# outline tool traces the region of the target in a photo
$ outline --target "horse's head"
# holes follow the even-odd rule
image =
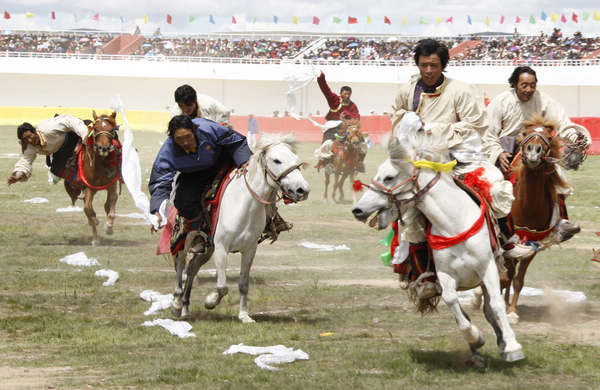
[[[295,202],[307,199],[310,191],[310,186],[301,173],[300,168],[304,165],[295,153],[295,140],[293,135],[281,136],[267,134],[263,134],[253,147],[253,152],[265,169],[268,179],[273,187],[279,187],[285,196]]]
[[[363,134],[361,130],[360,120],[348,120],[344,122],[345,126],[346,140],[352,147],[357,148],[363,143],[365,139]]]
[[[523,121],[524,129],[519,138],[519,145],[521,153],[521,160],[526,167],[531,169],[540,167],[547,162],[553,163],[558,161],[560,157],[560,140],[552,135],[556,127],[556,123],[539,116],[535,116],[531,121]]]
[[[99,116],[93,110],[93,117],[94,121],[91,125],[91,130],[87,137],[92,137],[95,151],[100,157],[107,157],[115,148],[112,141],[115,136],[115,129],[117,128],[116,119],[116,112],[113,112],[111,115],[103,114]]]

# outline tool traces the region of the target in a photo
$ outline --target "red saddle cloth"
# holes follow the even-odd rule
[[[205,205],[207,206],[211,225],[210,237],[214,236],[214,234],[218,221],[219,212],[221,204],[222,197],[234,174],[235,166],[228,165],[220,170],[209,190],[205,199]],[[177,210],[174,206],[170,206],[168,213],[168,219],[160,238],[156,254],[158,255],[171,253],[171,237],[175,221],[177,214]]]
[[[85,177],[83,165],[83,158],[87,148],[93,148],[93,138],[88,137],[85,144],[82,145],[77,154],[77,174],[79,178],[86,186],[95,190],[101,190],[106,189],[116,182],[120,177],[122,158],[122,146],[116,138],[111,141],[115,148],[106,158],[107,163],[107,175],[110,179],[108,184],[98,186],[90,184],[87,177]]]

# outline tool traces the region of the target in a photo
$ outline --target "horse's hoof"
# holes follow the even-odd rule
[[[181,317],[182,310],[181,308],[171,307],[170,312],[171,310],[171,313],[174,317],[179,318]]]
[[[243,322],[241,323],[253,323],[257,322],[253,319],[247,314],[243,315],[239,315],[239,319]]]
[[[180,318],[185,319],[190,319],[191,317],[191,313],[188,305],[186,305],[182,307]]]
[[[515,312],[511,312],[507,314],[507,318],[508,320],[511,325],[515,325],[519,323],[519,317],[517,313]]]
[[[466,361],[466,364],[472,366],[476,368],[481,369],[485,368],[485,361],[483,357],[478,353],[476,353],[471,356],[469,360]]]
[[[524,359],[525,357],[524,353],[523,353],[522,349],[518,349],[518,350],[510,352],[504,352],[500,353],[501,358],[505,361],[508,362],[515,362]]]
[[[478,340],[475,343],[471,344],[470,343],[470,348],[474,351],[484,346],[485,344],[485,339],[482,333],[480,333],[479,336]]]
[[[105,233],[108,235],[112,235],[113,233],[113,226],[106,226],[105,229]]]
[[[220,302],[220,298],[218,293],[217,292],[213,292],[208,295],[207,296],[205,300],[204,305],[206,309],[211,310],[215,308],[218,304]]]

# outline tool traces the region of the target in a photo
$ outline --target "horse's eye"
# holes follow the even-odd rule
[[[281,161],[279,159],[275,159],[272,161],[276,164],[281,164]]]

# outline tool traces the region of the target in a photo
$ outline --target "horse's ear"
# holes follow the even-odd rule
[[[115,119],[117,114],[116,111],[113,111],[112,115],[111,113],[111,118]]]
[[[96,113],[94,109],[93,112],[93,118],[95,122],[98,118],[97,114]]]

